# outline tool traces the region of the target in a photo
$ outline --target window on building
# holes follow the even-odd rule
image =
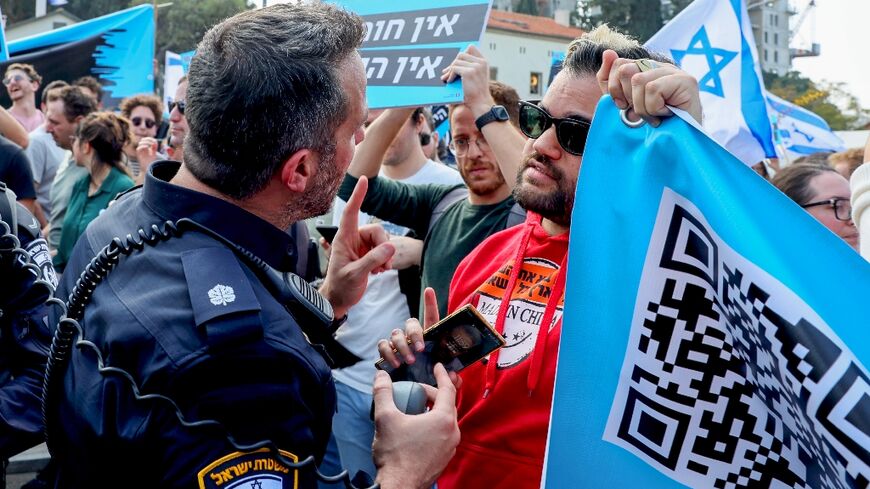
[[[540,72],[530,72],[530,84],[529,93],[532,95],[541,95],[542,75]]]
[[[780,16],[776,15],[774,17],[774,25],[778,27],[778,21],[779,17]]]
[[[766,30],[764,33],[764,42],[765,44],[768,43],[768,33]]]
[[[773,54],[774,60],[774,62],[777,63],[778,61],[778,50],[774,50],[774,56]]]
[[[498,68],[496,67],[490,66],[489,69],[489,75],[490,80],[495,81],[497,81],[498,77]]]
[[[496,44],[494,42],[490,42],[489,45],[490,50],[494,51],[496,48]]]
[[[768,62],[768,50],[766,49],[764,49],[764,53],[763,55],[765,63],[767,60]]]
[[[774,33],[774,43],[777,47],[779,44],[778,37],[778,33]]]
[[[526,52],[526,50],[524,46],[520,46],[519,49],[519,53],[521,54],[525,54]]]

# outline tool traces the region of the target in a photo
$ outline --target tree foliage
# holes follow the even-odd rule
[[[536,0],[520,0],[515,9],[516,12],[519,13],[531,15],[539,15],[538,5]]]
[[[158,9],[157,44],[156,59],[162,59],[166,49],[178,52],[188,51],[193,49],[208,29],[220,21],[237,13],[252,8],[246,0],[172,0],[171,5]],[[152,0],[71,0],[61,8],[84,20],[90,19],[142,4],[151,4]],[[0,5],[10,25],[34,16],[34,0],[0,0]]]
[[[672,0],[664,3],[660,0],[586,0],[580,2],[578,19],[580,27],[589,30],[604,22],[622,32],[637,38],[640,42],[644,42],[654,35],[665,23],[685,8],[692,0]]]
[[[851,93],[843,82],[832,82],[824,81],[817,83],[795,71],[794,70],[782,76],[767,72],[763,74],[766,88],[772,93],[780,97],[815,113],[824,119],[828,123],[832,130],[842,130],[859,129],[861,124],[865,123],[870,115],[870,111],[862,108],[858,99]]]
[[[177,52],[185,52],[194,49],[208,29],[223,20],[245,10],[252,8],[246,0],[174,0],[171,6],[159,9],[157,36],[157,59],[162,59],[166,50]],[[133,6],[151,2],[147,0],[134,0],[129,3]]]

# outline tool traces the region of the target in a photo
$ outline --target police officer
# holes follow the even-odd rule
[[[362,296],[369,273],[386,269],[394,250],[381,227],[356,227],[358,209],[365,193],[365,180],[351,199],[333,248],[330,268],[321,291],[330,304],[320,303],[317,295],[279,277],[293,267],[291,238],[283,231],[292,222],[324,213],[330,206],[366,121],[365,76],[358,49],[364,33],[361,19],[330,4],[277,5],[236,15],[211,29],[200,43],[190,68],[186,112],[189,127],[183,165],[169,161],[153,163],[143,187],[123,195],[89,226],[76,246],[61,282],[62,297],[71,292],[70,318],[59,325],[48,374],[48,445],[59,466],[56,487],[315,487],[314,466],[325,450],[335,403],[330,367],[352,360],[341,354],[319,321],[328,316],[339,318]],[[391,403],[389,379],[376,379],[376,423],[380,430],[375,452],[382,488],[426,487],[446,463],[458,441],[452,385],[444,369],[438,369],[439,389],[426,390],[435,406],[426,415],[406,416]],[[297,471],[287,465],[311,458],[311,462]],[[100,251],[115,240],[110,251]]]
[[[38,221],[27,209],[17,202],[14,193],[0,181],[0,458],[4,460],[42,441],[42,418],[40,408],[43,372],[50,339],[47,326],[45,301],[49,298],[52,289],[57,283],[46,241],[41,236]],[[5,478],[5,470],[0,476]]]

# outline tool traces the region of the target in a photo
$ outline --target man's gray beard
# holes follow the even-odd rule
[[[320,166],[313,185],[301,195],[299,199],[288,203],[285,208],[284,214],[292,222],[322,215],[330,211],[344,175],[335,167],[335,145],[331,144],[320,150],[321,159]]]

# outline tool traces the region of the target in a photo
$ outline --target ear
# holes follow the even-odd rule
[[[80,150],[83,154],[87,155],[91,155],[92,151],[93,153],[93,148],[89,142],[87,141],[80,140],[79,145]]]
[[[296,193],[300,193],[305,191],[309,181],[316,176],[319,159],[316,153],[309,149],[301,149],[289,157],[282,166],[280,176],[282,185],[289,190]]]
[[[419,114],[415,121],[414,122],[415,131],[419,134],[419,133],[423,132],[424,128],[428,129],[424,114]]]

